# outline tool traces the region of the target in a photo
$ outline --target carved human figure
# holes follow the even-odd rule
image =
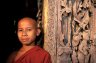
[[[72,53],[72,51],[68,42],[65,46],[64,41],[64,34],[61,33],[60,36],[59,49],[58,47],[57,53],[59,58],[59,62],[57,63],[70,63],[71,61],[71,57],[70,56]]]
[[[72,44],[73,48],[72,58],[72,62],[74,63],[78,63],[77,52],[79,43],[81,39],[81,34],[77,32],[75,32],[73,36]]]
[[[90,50],[91,58],[90,63],[96,63],[96,41],[92,42],[94,41],[91,41],[91,45]],[[96,33],[94,36],[94,39],[96,39]]]
[[[78,57],[79,63],[88,63],[89,57],[89,50],[88,43],[87,43],[89,39],[89,30],[85,30],[85,32],[84,30],[82,34],[83,38],[82,41],[80,43],[78,51]]]
[[[82,28],[84,31],[87,26],[88,29],[89,17],[90,19],[89,14],[89,12],[87,11],[80,11],[82,12],[78,13],[78,15],[74,16],[74,21],[78,23],[79,25],[80,30]]]
[[[85,11],[84,19],[83,17],[80,24],[80,27],[84,29],[85,31],[85,26],[86,28],[89,22],[89,20],[90,16],[89,18],[89,12],[87,11]]]
[[[70,56],[72,53],[72,51],[70,47],[60,47],[59,46],[58,51],[57,53],[59,58],[60,58],[58,63],[71,63],[71,56]]]

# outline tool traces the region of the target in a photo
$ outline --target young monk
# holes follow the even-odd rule
[[[21,42],[22,46],[19,50],[12,53],[9,58],[7,63],[53,63],[51,61],[51,57],[49,53],[43,49],[36,45],[35,44],[36,36],[39,36],[40,32],[40,30],[38,29],[36,21],[34,19],[27,17],[22,18],[20,21],[19,19],[18,26],[17,35],[20,42]]]

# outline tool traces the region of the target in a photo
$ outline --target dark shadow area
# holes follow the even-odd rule
[[[6,61],[10,53],[15,50],[19,48],[21,45],[17,39],[17,34],[16,36],[15,32],[14,19],[17,23],[17,20],[23,17],[24,16],[29,16],[36,19],[36,15],[38,10],[37,5],[37,0],[4,0],[0,1],[0,3],[3,3],[0,5],[1,7],[0,6],[1,10],[0,13],[2,17],[1,18],[2,21],[0,21],[1,23],[0,22],[1,26],[1,33],[2,37],[1,35],[0,48],[0,63],[6,63]]]

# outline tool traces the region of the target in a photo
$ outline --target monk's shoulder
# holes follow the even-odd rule
[[[10,54],[7,59],[7,63],[11,63],[14,59],[17,53],[17,51],[15,51],[11,53]]]
[[[50,55],[49,52],[44,49],[40,47],[38,47],[37,54],[42,55]]]

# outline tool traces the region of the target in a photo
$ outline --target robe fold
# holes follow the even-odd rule
[[[14,59],[10,59],[12,60],[8,63],[53,63],[51,61],[51,57],[49,53],[43,49],[38,46],[36,46],[32,48],[25,53],[20,57],[19,56],[19,60],[18,58],[15,62]]]

